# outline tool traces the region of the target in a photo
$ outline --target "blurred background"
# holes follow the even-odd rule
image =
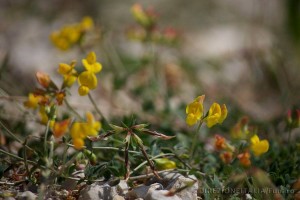
[[[0,71],[1,105],[3,110],[9,110],[2,113],[3,117],[7,118],[14,117],[16,106],[12,106],[16,100],[19,104],[26,99],[27,94],[38,85],[34,75],[36,71],[42,71],[48,73],[56,81],[60,81],[57,72],[58,63],[68,63],[75,58],[80,65],[80,60],[87,55],[78,49],[63,51],[55,48],[49,39],[51,32],[59,29],[64,25],[78,22],[85,16],[92,16],[99,33],[99,42],[87,49],[97,51],[98,59],[103,65],[103,72],[98,76],[100,87],[93,91],[93,95],[106,116],[128,114],[135,112],[149,111],[154,106],[156,110],[163,110],[166,106],[163,96],[167,96],[169,109],[183,109],[179,112],[184,112],[184,106],[198,95],[206,94],[208,102],[218,101],[227,103],[232,109],[236,109],[257,120],[273,120],[285,114],[289,107],[299,104],[300,74],[299,44],[300,38],[300,0],[252,0],[248,1],[230,0],[191,1],[171,0],[160,1],[156,0],[127,1],[117,0],[112,1],[106,0],[52,0],[48,1],[30,0],[0,0]],[[143,60],[145,45],[138,41],[130,40],[125,32],[135,23],[130,10],[133,3],[140,3],[143,7],[152,9],[158,14],[158,27],[171,27],[177,30],[180,36],[180,42],[174,46],[166,46],[158,45],[154,46],[158,62],[151,65],[159,68],[159,73],[167,87],[167,92],[157,90],[158,97],[152,98],[155,91],[143,92],[144,88],[150,87],[147,77],[150,72],[143,68],[139,68]],[[77,88],[73,87],[73,92],[69,102],[83,112],[92,108],[89,102],[84,98],[76,95]]]

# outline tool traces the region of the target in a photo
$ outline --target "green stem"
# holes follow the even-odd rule
[[[82,118],[78,112],[72,107],[66,99],[64,101],[66,105],[71,111],[71,113],[72,111],[74,115],[75,114],[78,119],[82,120]]]
[[[165,154],[161,154],[153,157],[148,160],[152,160],[151,161],[157,158],[168,156],[175,156],[175,154],[171,153],[167,153]],[[133,170],[130,174],[134,173],[135,172],[142,167],[148,163],[147,159],[146,161],[143,162],[134,169]]]
[[[101,111],[98,107],[96,103],[90,93],[88,93],[88,96],[95,109],[97,112],[108,126],[109,123],[108,122]]]
[[[22,140],[13,133],[0,121],[0,124],[8,134],[18,142],[23,145],[28,149],[32,151],[36,154],[37,154],[34,150],[27,145],[25,144],[24,143]]]
[[[27,149],[25,148],[24,147],[23,152],[24,162],[27,175],[29,176],[30,173],[27,160]],[[24,142],[24,146],[25,146],[27,142],[27,138]]]
[[[115,151],[124,152],[125,150],[126,149],[122,149],[114,147],[92,147],[92,149],[97,150],[111,150]],[[142,154],[141,152],[129,150],[128,152],[130,153],[141,154]],[[75,146],[71,144],[67,144],[68,146],[73,147]],[[88,148],[85,146],[83,146],[83,148]]]
[[[52,120],[48,120],[46,127],[44,138],[44,152],[46,156],[48,154],[47,149],[47,139],[50,125],[51,121]]]
[[[0,148],[0,153],[2,153],[7,155],[18,160],[24,161],[24,158],[22,158],[14,154],[8,152],[1,149]],[[35,165],[39,165],[37,163],[33,161],[27,160],[27,164],[28,163]]]
[[[289,128],[288,133],[288,145],[290,143],[292,130],[293,129]]]
[[[198,135],[200,131],[200,129],[203,123],[203,120],[200,121],[195,134],[192,141],[192,146],[189,153],[190,157],[190,162],[193,157],[196,145]]]

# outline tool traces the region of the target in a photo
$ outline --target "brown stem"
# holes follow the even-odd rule
[[[161,178],[157,172],[156,173],[154,164],[149,158],[145,150],[143,145],[139,143],[138,144],[138,145],[143,155],[146,159],[153,173],[157,178],[161,179]],[[138,137],[134,134],[133,135],[134,137]]]
[[[125,153],[124,151],[125,155],[125,170],[126,168],[125,178],[126,182],[128,180],[130,173],[129,158],[128,152],[129,146],[129,142],[128,140],[125,144]]]

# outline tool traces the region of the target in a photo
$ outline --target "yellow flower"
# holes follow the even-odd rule
[[[187,117],[186,118],[186,123],[190,126],[191,126],[197,123],[201,118],[203,114],[203,103],[205,96],[206,95],[201,95],[203,96],[198,96],[194,101],[187,105],[186,110]]]
[[[67,120],[64,120],[60,122],[55,122],[53,126],[53,134],[55,138],[58,138],[62,136],[67,132],[69,124],[70,124],[70,119],[65,119]]]
[[[62,105],[64,99],[66,95],[65,92],[61,91],[62,92],[58,92],[55,94],[56,100],[58,105]]]
[[[88,136],[96,136],[101,128],[101,123],[98,121],[96,121],[91,113],[87,113],[86,116],[86,122],[77,122],[73,123],[73,124],[70,131],[71,136],[73,140],[73,144],[76,149],[82,149],[84,145],[84,139]]]
[[[34,93],[29,93],[28,98],[28,99],[25,103],[24,101],[24,106],[28,108],[31,108],[36,109],[38,107],[40,99],[41,99],[40,96],[36,95],[32,94]]]
[[[92,18],[88,16],[85,16],[81,21],[80,25],[81,25],[82,30],[86,30],[84,31],[92,29],[94,27],[94,23]]]
[[[210,128],[216,124],[218,123],[220,124],[224,121],[227,116],[227,109],[225,104],[224,103],[221,107],[218,103],[213,103],[209,110],[207,118],[205,120],[207,124],[208,127]]]
[[[102,65],[98,62],[97,61],[96,55],[95,52],[91,51],[93,52],[91,52],[87,55],[86,59],[82,59],[82,63],[86,69],[88,71],[93,73],[97,73],[101,71],[102,69]]]
[[[97,78],[95,74],[89,71],[85,71],[81,73],[78,78],[78,82],[80,86],[78,91],[81,96],[88,94],[89,90],[95,89],[97,86]]]
[[[142,25],[143,25],[147,26],[149,23],[149,19],[147,15],[140,4],[137,3],[135,4],[131,7],[131,10],[132,14],[136,21]]]
[[[59,74],[63,75],[64,79],[64,81],[63,85],[67,87],[71,87],[73,85],[77,78],[77,73],[75,69],[74,69],[76,62],[74,61],[72,61],[70,65],[64,63],[60,63],[59,65],[58,72]]]
[[[131,12],[137,23],[139,23],[142,27],[146,28],[150,28],[154,26],[157,18],[157,15],[153,10],[149,9],[143,9],[143,8],[140,4],[136,3],[131,7]]]
[[[99,133],[98,132],[101,128],[101,123],[99,121],[95,121],[93,114],[89,112],[86,113],[86,118],[87,122],[91,127],[90,134],[89,132],[88,136],[95,136]]]
[[[81,22],[69,25],[64,26],[59,30],[52,33],[51,32],[50,38],[52,42],[55,46],[61,50],[67,50],[74,45],[79,43],[83,35],[89,30],[93,28],[93,20],[89,17],[84,17],[81,21]]]
[[[255,136],[252,136],[250,140],[251,142],[251,149],[253,152],[255,156],[260,156],[262,154],[267,152],[269,148],[269,142],[266,140],[260,140],[258,136],[257,135],[253,135]]]
[[[89,88],[85,86],[81,86],[78,88],[78,92],[80,96],[84,96],[88,94],[89,92]]]
[[[49,118],[46,112],[45,106],[41,106],[39,109],[40,120],[42,124],[47,125]],[[54,125],[55,121],[53,120],[51,120],[49,126],[50,127],[52,128]]]

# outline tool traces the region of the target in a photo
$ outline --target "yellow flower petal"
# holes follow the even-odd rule
[[[87,55],[86,59],[82,59],[82,63],[86,69],[86,70],[91,72],[93,73],[97,73],[101,71],[102,69],[102,65],[98,62],[96,60],[96,56],[95,52],[91,52]]]
[[[250,142],[251,140],[251,149],[253,152],[255,156],[260,156],[262,154],[267,152],[269,148],[269,142],[266,140],[264,140],[260,141],[259,137],[257,135],[253,135],[255,136],[251,137]]]
[[[88,64],[92,65],[93,64],[96,62],[96,56],[95,52],[91,51],[93,52],[91,52],[87,55],[86,59],[88,63]]]
[[[221,107],[221,115],[218,123],[221,123],[219,124],[223,123],[223,122],[226,118],[228,113],[227,108],[225,104],[224,103]]]
[[[74,140],[73,138],[73,144],[75,148],[75,149],[80,150],[84,147],[84,140],[79,138],[75,138]]]
[[[88,94],[89,92],[89,88],[85,86],[81,86],[78,88],[78,92],[80,96],[84,96]]]
[[[250,138],[252,139],[250,139],[252,144],[256,144],[260,142],[258,141],[260,141],[258,136],[256,135],[255,135]]]
[[[97,78],[95,74],[94,73],[87,71],[82,72],[79,76],[78,79],[79,84],[87,87],[90,89],[95,89],[97,86]]]
[[[40,100],[40,96],[35,95],[31,93],[29,93],[28,98],[28,99],[25,103],[24,101],[24,106],[28,108],[33,108],[33,109],[37,108],[38,104]]]
[[[70,65],[64,63],[60,63],[59,65],[58,72],[59,73],[62,75],[65,75],[71,72],[72,68]]]
[[[197,123],[201,118],[203,114],[203,101],[205,96],[203,95],[198,97],[194,100],[194,101],[187,105],[186,110],[187,117],[186,119],[186,123],[191,126]]]
[[[87,16],[83,18],[80,24],[82,29],[84,30],[88,30],[92,28],[93,28],[94,24],[93,19],[90,17]]]
[[[73,75],[65,75],[64,78],[64,86],[71,87],[75,82],[77,78],[77,76]]]
[[[221,116],[221,108],[219,104],[217,103],[213,103],[210,108],[208,114],[207,118],[206,119],[207,126],[210,128],[216,124],[219,123],[219,120]]]
[[[197,116],[195,116],[195,115],[191,113],[192,114],[188,114],[186,118],[186,123],[190,126],[192,126],[197,123],[198,119],[197,121]]]

